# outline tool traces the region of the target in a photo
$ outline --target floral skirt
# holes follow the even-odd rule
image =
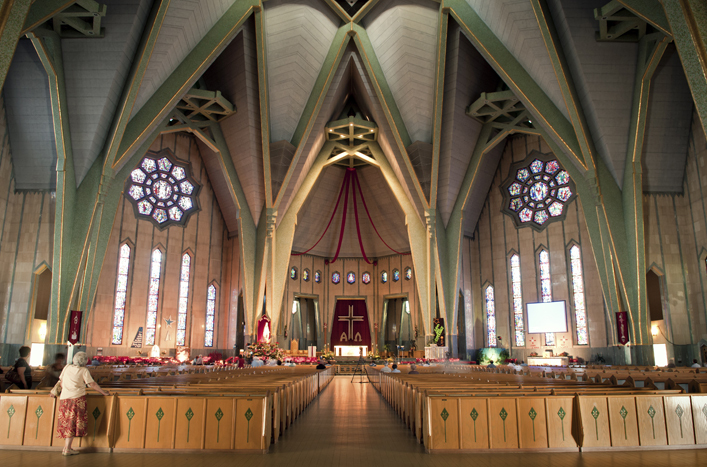
[[[88,419],[87,408],[87,404],[86,395],[81,397],[70,399],[63,399],[59,401],[59,413],[56,433],[58,438],[64,438],[81,437],[86,436]]]

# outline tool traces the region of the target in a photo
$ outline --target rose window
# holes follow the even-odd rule
[[[504,201],[503,211],[514,219],[517,226],[530,226],[538,230],[544,229],[547,224],[555,220],[563,219],[566,213],[566,206],[574,197],[576,193],[575,186],[568,173],[551,154],[547,155],[534,151],[525,160],[512,166],[508,177],[501,187]]]
[[[126,194],[133,204],[138,218],[146,218],[150,220],[162,229],[170,225],[177,224],[185,225],[190,215],[197,211],[197,194],[201,186],[193,179],[189,163],[177,162],[170,150],[163,150],[158,153],[148,153],[131,173],[126,182]]]

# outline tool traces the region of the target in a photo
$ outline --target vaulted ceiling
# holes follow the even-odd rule
[[[234,0],[104,0],[103,37],[61,36],[61,48],[66,100],[62,112],[68,115],[76,185],[81,185],[93,164],[102,164],[121,105],[121,97],[132,89],[136,95],[126,114],[131,124],[140,121],[140,113],[153,112],[156,118],[134,132],[139,136],[129,149],[134,152],[160,122],[173,116],[174,105],[191,87],[218,92],[236,108],[208,136],[226,145],[219,150],[202,137],[200,148],[230,234],[238,233],[239,208],[234,204],[228,175],[218,153],[230,158],[256,225],[267,206],[286,212],[324,145],[326,123],[337,119],[347,101],[354,99],[364,118],[378,125],[378,142],[403,190],[422,219],[433,194],[444,224],[449,222],[483,125],[467,114],[467,108],[484,92],[498,91],[504,85],[486,51],[478,50],[451,16],[445,31],[446,42],[440,50],[440,2],[431,0],[266,0],[260,9],[220,42],[211,35],[229,27],[230,18],[238,19],[240,5]],[[543,19],[557,32],[557,46],[566,60],[597,153],[621,188],[629,138],[638,48],[637,42],[596,41],[599,24],[593,12],[607,1],[581,0],[547,0],[549,16]],[[32,41],[21,38],[3,88],[17,190],[55,190],[57,155],[47,75]],[[669,44],[655,72],[651,86],[643,158],[643,191],[682,193],[693,101],[677,51]],[[565,120],[572,117],[543,34],[543,25],[530,0],[467,0],[468,5],[526,72]],[[345,170],[334,165],[325,169],[310,191],[298,217],[293,249],[301,252],[316,243],[332,213]],[[409,251],[404,213],[379,169],[371,166],[358,170],[374,222],[388,245],[400,251]],[[503,149],[501,143],[483,155],[464,212],[464,233],[472,235]],[[376,257],[390,253],[366,221],[361,223],[366,252]],[[445,51],[439,137],[435,142],[435,117],[439,51]],[[332,229],[311,253],[330,257],[336,248],[338,229]],[[341,254],[361,256],[351,217]],[[146,67],[137,85],[130,80],[139,64]],[[199,62],[199,74],[184,74],[184,66]],[[437,180],[432,180],[435,157],[439,157]],[[166,109],[156,106],[156,102],[170,102]],[[349,22],[345,7],[356,16]],[[173,88],[178,95],[162,96]]]

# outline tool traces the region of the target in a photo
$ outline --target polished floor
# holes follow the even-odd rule
[[[251,467],[268,466],[333,466],[372,467],[377,465],[416,467],[429,466],[450,467],[463,466],[486,467],[523,466],[562,467],[585,466],[612,467],[707,466],[707,450],[691,450],[589,453],[522,454],[427,454],[373,387],[367,384],[350,383],[351,377],[339,376],[332,382],[267,454],[243,454],[221,453],[189,454],[172,453],[164,454],[87,454],[66,458],[55,452],[0,451],[0,466],[60,466],[141,467],[214,467],[240,465]]]

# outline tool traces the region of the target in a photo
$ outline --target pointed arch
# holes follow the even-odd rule
[[[510,279],[509,283],[511,289],[513,321],[514,325],[514,339],[516,348],[525,346],[525,334],[524,317],[522,293],[520,259],[520,255],[513,250],[510,250],[508,258],[509,263]]]
[[[216,310],[218,294],[218,284],[214,279],[207,287],[206,319],[205,325],[204,346],[208,348],[213,347],[214,343],[214,334],[216,315]]]
[[[575,242],[571,242],[567,250],[569,258],[572,296],[572,305],[574,313],[576,345],[589,345],[589,335],[588,331],[585,293],[581,246]]]
[[[117,276],[116,280],[113,322],[111,337],[111,345],[121,345],[123,341],[125,312],[129,273],[132,256],[133,248],[129,242],[124,241],[119,248],[118,259]]]
[[[483,287],[484,295],[484,307],[486,319],[486,338],[488,347],[497,347],[496,315],[495,302],[495,290],[493,284],[486,282]]]
[[[157,315],[159,307],[160,289],[164,259],[165,254],[161,245],[158,245],[152,250],[150,258],[150,279],[148,289],[148,299],[147,316],[145,336],[145,345],[155,345],[155,340],[157,319]]]
[[[552,302],[552,283],[550,267],[550,256],[549,251],[545,246],[541,245],[536,251],[536,256],[538,263],[539,294],[542,302]],[[550,346],[555,346],[555,333],[545,333],[545,345]]]
[[[179,291],[178,312],[176,342],[176,346],[184,346],[186,342],[186,335],[189,301],[189,293],[191,273],[192,255],[191,250],[188,249],[184,251],[181,258]]]

